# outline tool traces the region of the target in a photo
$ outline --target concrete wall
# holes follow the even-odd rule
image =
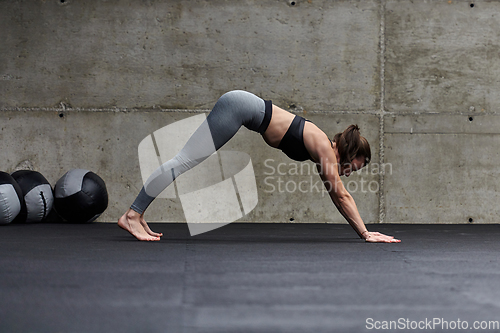
[[[499,124],[500,52],[500,3],[496,1],[386,1],[276,0],[248,1],[198,0],[147,1],[116,0],[108,1],[41,0],[37,1],[0,1],[0,171],[31,168],[43,173],[52,184],[70,168],[89,168],[107,181],[111,204],[99,221],[115,221],[128,207],[142,186],[137,149],[143,137],[168,124],[209,110],[222,93],[235,89],[247,90],[312,120],[330,136],[357,122],[372,145],[373,165],[345,180],[365,222],[442,223],[498,223]],[[259,204],[242,221],[269,222],[344,222],[317,182],[320,178],[297,165],[280,152],[269,147],[255,134],[243,128],[224,149],[241,151],[251,155],[259,194]],[[146,215],[150,221],[185,221],[179,199],[157,199]]]

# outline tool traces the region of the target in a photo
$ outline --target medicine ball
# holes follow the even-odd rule
[[[12,222],[18,215],[20,213],[23,199],[21,188],[19,186],[12,176],[5,172],[0,171],[0,224],[7,224]]]
[[[14,222],[27,223],[34,223],[43,221],[45,219],[52,209],[54,200],[52,187],[45,177],[40,173],[36,171],[26,170],[20,170],[12,173],[12,176],[20,186],[24,200],[24,204],[21,205],[21,212]]]
[[[65,220],[69,222],[82,223],[91,222],[98,218],[106,209],[108,204],[108,196],[105,182],[97,175],[89,170],[79,169],[72,169],[59,179],[56,184],[54,190],[54,204],[56,212]]]

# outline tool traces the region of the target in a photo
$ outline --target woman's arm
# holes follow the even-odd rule
[[[340,180],[338,183],[331,179],[335,177],[325,177],[320,170],[320,175],[323,181],[332,201],[342,215],[353,228],[357,232],[358,236],[368,242],[401,242],[392,236],[388,236],[377,232],[369,232],[366,227],[360,215],[355,202],[351,195],[347,191]],[[317,169],[322,169],[319,165]]]
[[[341,214],[354,229],[360,238],[366,239],[367,229],[360,215],[355,202],[351,195],[345,188],[342,182],[334,176],[328,178],[328,173],[323,170],[331,166],[327,164],[318,164],[317,167],[320,175],[333,203]]]
[[[325,140],[320,136],[312,146],[312,154],[311,155],[316,162],[319,173],[328,192],[332,201],[342,215],[353,228],[360,237],[368,242],[401,242],[391,236],[384,235],[377,232],[369,232],[366,227],[360,215],[355,202],[353,198],[345,188],[340,178],[338,165],[336,157],[328,139]]]

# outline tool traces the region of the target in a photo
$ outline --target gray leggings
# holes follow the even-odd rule
[[[151,174],[138,195],[131,207],[135,211],[142,214],[156,197],[180,175],[199,164],[228,142],[237,132],[242,125],[251,130],[257,132],[261,131],[266,109],[266,104],[264,100],[246,91],[236,90],[224,94],[217,102],[205,120],[189,139],[185,145],[176,156],[162,165]]]

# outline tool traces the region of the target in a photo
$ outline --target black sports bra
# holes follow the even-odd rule
[[[310,160],[311,157],[304,144],[303,135],[304,126],[306,121],[310,121],[296,115],[277,148],[281,150],[290,158],[297,161],[301,161]]]

